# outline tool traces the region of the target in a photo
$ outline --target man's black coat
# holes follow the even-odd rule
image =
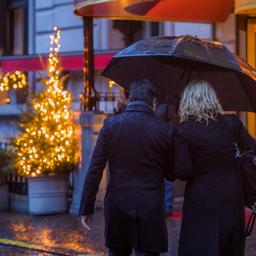
[[[91,161],[84,187],[83,195],[81,203],[81,215],[88,215],[93,214],[95,200],[106,162],[109,161],[109,180],[105,200],[105,218],[106,224],[105,228],[106,246],[111,247],[130,245],[140,251],[151,252],[163,252],[168,250],[167,232],[165,220],[164,189],[164,177],[171,179],[172,157],[172,132],[166,123],[160,121],[155,116],[151,108],[145,102],[137,101],[129,104],[126,111],[118,115],[111,117],[106,120],[98,138],[94,152]]]

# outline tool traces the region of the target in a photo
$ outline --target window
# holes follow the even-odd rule
[[[6,1],[5,8],[6,8],[6,12],[5,33],[5,44],[4,55],[22,55],[27,53],[27,26],[28,22],[27,17],[27,0],[4,0],[2,1]]]
[[[114,20],[113,23],[113,27],[114,29],[118,29],[124,35],[123,40],[125,43],[125,47],[143,38],[143,22],[139,21],[135,21],[119,20]]]

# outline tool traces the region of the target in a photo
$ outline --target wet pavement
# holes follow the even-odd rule
[[[107,255],[107,251],[104,244],[104,227],[103,210],[99,208],[100,209],[96,209],[91,231],[86,231],[82,226],[78,217],[69,215],[37,216],[33,216],[10,213],[0,213],[0,256],[21,256],[23,255],[40,256],[58,255],[67,256],[98,255],[96,256]],[[170,251],[162,255],[169,256],[177,256],[178,239],[180,224],[180,216],[176,214],[177,215],[167,220],[169,232]],[[247,242],[246,256],[256,256],[256,233],[254,229],[253,236]]]
[[[0,249],[0,255],[41,255],[43,256],[48,254],[40,252],[34,252],[33,248],[41,249],[49,253],[49,255],[79,255],[84,254],[105,255],[106,251],[103,238],[104,222],[102,212],[101,210],[96,210],[95,219],[94,218],[93,228],[90,232],[86,231],[81,225],[80,220],[77,216],[65,215],[39,216],[33,216],[9,213],[0,213],[0,245],[2,238],[9,239],[12,241],[24,242],[26,247],[24,252],[15,252],[12,254],[8,254],[8,249],[5,245],[0,248],[6,247],[7,253],[5,254]]]

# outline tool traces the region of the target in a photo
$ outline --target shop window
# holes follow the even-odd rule
[[[27,4],[28,0],[0,0],[0,20],[1,24],[0,33],[0,55],[5,55],[9,56],[18,55],[26,55],[27,53],[28,36],[27,31],[28,21],[27,16],[27,10],[28,6]],[[15,91],[14,95],[13,95],[16,99],[15,103],[22,104],[26,102],[27,88],[21,89]]]

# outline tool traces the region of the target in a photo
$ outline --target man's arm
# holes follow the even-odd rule
[[[174,163],[174,126],[172,122],[169,122],[168,127],[169,125],[168,134],[169,135],[168,138],[169,143],[168,147],[165,168],[165,178],[170,181],[174,181],[176,178],[174,175],[173,171]]]
[[[106,138],[106,122],[104,122],[103,128],[102,128],[98,137],[97,141],[92,157],[88,170],[87,176],[84,184],[81,202],[80,211],[80,215],[92,215],[94,212],[94,206],[96,198],[96,194],[97,194],[102,177],[104,169],[105,168],[108,157]]]

